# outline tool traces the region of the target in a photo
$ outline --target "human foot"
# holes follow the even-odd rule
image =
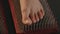
[[[42,6],[40,2],[38,1],[40,0],[20,0],[21,10],[22,16],[22,20],[23,24],[29,24],[29,25],[33,23],[35,23],[41,19],[42,19],[44,15],[44,11]]]

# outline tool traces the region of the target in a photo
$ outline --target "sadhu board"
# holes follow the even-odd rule
[[[43,30],[44,29],[58,29],[57,21],[52,11],[47,2],[47,0],[40,0],[42,5],[43,5],[45,13],[45,15],[43,19],[36,23],[31,25],[24,25],[21,20],[22,16],[21,18],[21,11],[20,4],[20,0],[9,0],[9,2],[11,10],[12,16],[14,21],[15,27],[17,33],[20,33],[28,31],[34,31],[39,29]]]

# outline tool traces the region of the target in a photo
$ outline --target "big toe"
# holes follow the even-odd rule
[[[23,24],[27,25],[31,25],[32,23],[31,19],[29,18],[26,18],[22,19]]]

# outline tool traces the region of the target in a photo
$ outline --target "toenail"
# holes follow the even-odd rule
[[[36,20],[34,20],[34,23],[36,23]]]
[[[41,16],[41,19],[43,19],[43,16]]]
[[[39,19],[36,20],[39,21]]]
[[[28,20],[26,20],[25,23],[28,23]]]
[[[31,24],[33,23],[27,20],[24,22],[29,25],[30,24]]]

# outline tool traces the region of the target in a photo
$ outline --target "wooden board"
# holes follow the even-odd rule
[[[48,4],[46,0],[40,0],[43,6],[45,11],[45,15],[44,18],[37,23],[35,24],[31,24],[33,25],[29,26],[22,24],[21,17],[21,9],[20,11],[21,7],[20,9],[20,4],[19,0],[9,0],[11,11],[14,22],[16,31],[18,33],[20,33],[28,31],[34,31],[39,29],[43,29],[41,30],[46,29],[57,29],[58,28],[57,21],[55,18],[54,14],[52,13],[51,9]]]

